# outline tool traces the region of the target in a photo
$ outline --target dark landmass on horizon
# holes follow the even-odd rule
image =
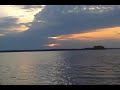
[[[0,51],[1,53],[4,52],[32,52],[45,51],[71,51],[84,50],[107,50],[116,49],[117,50],[118,49],[119,51],[120,48],[105,48],[101,49],[91,48],[85,48],[81,49],[47,49],[33,50],[2,50]]]

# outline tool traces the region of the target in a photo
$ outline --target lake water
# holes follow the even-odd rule
[[[103,84],[108,85],[120,84],[120,50],[87,50],[83,51],[56,51],[36,52],[27,52],[7,53],[0,53],[0,84],[3,85],[100,85],[98,84],[103,85]]]

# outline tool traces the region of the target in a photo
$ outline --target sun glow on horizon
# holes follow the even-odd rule
[[[49,44],[47,45],[44,46],[53,47],[60,46],[60,44]]]

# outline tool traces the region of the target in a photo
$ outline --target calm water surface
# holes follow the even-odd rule
[[[27,52],[7,53],[0,53],[0,84],[3,85],[36,85],[62,85],[90,85],[105,84],[109,85],[118,84],[120,85],[120,50],[91,50],[86,51],[62,51],[34,52]]]

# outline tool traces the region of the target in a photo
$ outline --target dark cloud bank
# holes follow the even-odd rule
[[[50,39],[48,39],[48,37],[53,36],[63,35],[77,33],[88,32],[96,29],[103,28],[111,27],[120,26],[120,10],[119,6],[116,5],[116,6],[93,6],[96,9],[92,9],[92,6],[78,5],[47,5],[49,6],[45,6],[45,7],[42,11],[42,12],[36,14],[33,23],[32,21],[32,26],[26,31],[18,34],[12,35],[7,35],[3,37],[0,37],[0,50],[13,50],[18,49],[16,50],[25,49],[44,49],[48,47],[43,46],[46,44],[53,43],[57,42]],[[86,46],[90,42],[78,41],[69,41],[59,42],[61,43],[65,46],[62,47],[67,48],[72,48],[77,46],[79,48],[78,43],[80,43]],[[6,25],[6,27],[11,26],[13,26],[6,23],[3,25],[0,22],[0,26],[3,26]],[[3,20],[8,22],[12,20],[10,20],[6,18],[8,20]],[[27,6],[23,8],[31,8]],[[107,44],[107,42],[104,42],[104,44]],[[70,47],[69,44],[69,43],[71,43]],[[116,42],[115,40],[114,42]]]

